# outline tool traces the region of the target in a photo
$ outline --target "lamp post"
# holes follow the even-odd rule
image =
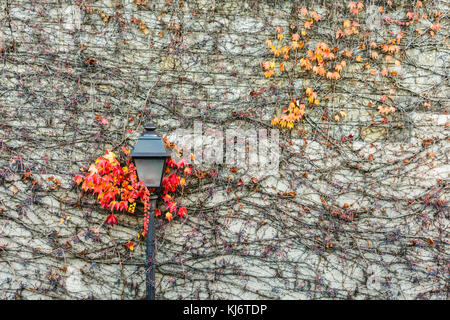
[[[156,127],[152,125],[145,125],[143,134],[139,138],[130,156],[131,156],[136,167],[138,179],[144,182],[147,188],[153,188],[159,190],[162,184],[162,179],[166,164],[166,159],[170,157],[166,151],[162,139],[155,132]],[[145,263],[146,271],[146,295],[147,300],[155,300],[155,265],[154,261],[155,235],[154,224],[155,218],[154,213],[150,215],[148,229],[146,237],[146,259]],[[156,208],[156,201],[159,196],[151,196],[151,206],[153,213]]]

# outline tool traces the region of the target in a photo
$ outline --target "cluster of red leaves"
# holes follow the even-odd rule
[[[147,189],[142,181],[138,181],[135,166],[129,157],[126,165],[122,166],[113,152],[106,150],[106,154],[98,158],[89,168],[88,172],[83,176],[79,175],[75,176],[75,184],[80,185],[84,192],[91,192],[96,195],[102,207],[112,212],[107,217],[105,222],[112,226],[118,223],[118,219],[113,213],[116,211],[126,211],[130,213],[134,213],[136,205],[136,201],[139,200],[144,204],[144,236],[147,231],[150,212],[150,196],[153,189]],[[173,193],[179,188],[183,188],[186,184],[185,178],[181,178],[179,174],[189,175],[192,171],[184,158],[177,163],[170,158],[168,160],[165,174],[168,175],[162,179],[163,187],[163,197],[165,204],[164,208],[168,211],[165,216],[167,220],[171,221],[174,213],[181,217],[185,216],[187,212],[186,208],[179,206],[179,204],[173,200]],[[156,216],[161,215],[161,211],[155,208],[154,212]],[[122,147],[124,154],[129,155],[130,151]]]

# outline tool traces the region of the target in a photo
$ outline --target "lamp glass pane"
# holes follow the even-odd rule
[[[154,188],[160,187],[164,164],[165,159],[159,158],[136,158],[134,159],[138,175],[138,179],[144,182],[147,187],[156,187]]]

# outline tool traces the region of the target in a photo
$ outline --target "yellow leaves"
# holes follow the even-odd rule
[[[355,59],[357,62],[362,62],[362,57],[360,56],[356,56]]]
[[[273,126],[277,125],[280,121],[280,117],[278,116],[276,116],[276,117],[272,119],[271,123]]]
[[[273,46],[272,41],[270,39],[266,39],[266,43],[269,48]]]
[[[103,158],[107,159],[110,163],[114,163],[115,161],[115,155],[114,153],[109,151],[108,149],[106,153],[103,157]]]
[[[281,53],[283,53],[285,55],[289,53],[290,48],[285,46],[284,45],[281,49]]]
[[[264,74],[266,78],[269,78],[274,75],[274,71],[272,70],[267,70],[269,71],[265,71]]]
[[[280,70],[281,72],[285,71],[285,67],[284,64],[281,64],[280,66]]]
[[[128,212],[130,213],[134,213],[136,206],[136,202],[132,202],[134,203],[130,203],[128,207]]]
[[[273,61],[266,61],[268,62],[264,62],[261,64],[264,69],[266,70],[270,69],[274,69],[275,67],[275,62]]]
[[[282,41],[284,37],[283,34],[279,33],[278,35],[277,33],[277,39],[280,41]]]
[[[268,78],[269,78],[274,75],[275,62],[273,61],[266,61],[268,62],[264,62],[260,65],[266,70],[264,73],[265,77]]]
[[[277,126],[281,128],[293,129],[296,122],[300,121],[300,120],[306,112],[304,104],[300,104],[295,98],[289,103],[288,108],[282,108],[283,115],[282,113],[281,117],[277,116],[272,119],[271,123],[273,126]]]
[[[296,107],[295,103],[293,102],[290,103],[288,108],[289,112],[293,112],[295,107]]]
[[[301,34],[303,37],[307,35],[305,34],[307,34],[305,30],[302,29],[301,32]]]
[[[351,24],[350,20],[345,20],[343,23],[343,27],[345,28],[349,28],[351,25]]]

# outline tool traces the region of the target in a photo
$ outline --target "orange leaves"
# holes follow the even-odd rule
[[[131,22],[137,25],[138,25],[139,29],[143,34],[147,35],[151,32],[150,31],[143,20],[139,19],[137,19],[134,17],[130,18]]]
[[[266,70],[264,73],[265,77],[268,78],[269,78],[274,75],[275,62],[271,61],[270,62],[268,61],[269,62],[264,62],[260,65]]]
[[[414,20],[415,14],[414,12],[407,12],[406,17],[411,20]]]
[[[311,70],[312,66],[311,61],[310,63],[309,59],[305,58],[301,58],[300,61],[300,66],[306,69],[307,70]]]
[[[312,21],[313,20],[309,21],[305,21],[304,25],[306,29],[311,29]]]
[[[364,8],[364,6],[363,2],[359,1],[361,2],[356,3],[352,1],[350,3],[349,1],[348,7],[353,15],[356,15],[360,12],[358,11]]]
[[[340,78],[340,76],[339,72],[327,72],[326,77],[329,79],[336,80]]]
[[[385,114],[386,115],[390,113],[395,113],[396,109],[393,107],[386,106],[380,105],[378,108],[378,112],[382,114]]]
[[[305,105],[299,103],[296,99],[292,99],[292,102],[290,102],[288,108],[283,108],[283,113],[281,116],[277,116],[272,119],[271,124],[278,127],[283,128],[293,129],[295,122],[300,121],[303,116],[306,112]]]
[[[345,37],[346,35],[345,31],[344,33],[340,28],[336,33],[336,39],[338,39],[342,37]]]
[[[97,197],[102,207],[111,211],[127,211],[130,213],[134,213],[136,206],[136,200],[139,198],[144,205],[144,232],[147,232],[148,222],[148,217],[150,210],[150,192],[145,186],[143,182],[138,180],[134,164],[129,159],[127,164],[122,167],[114,153],[107,150],[104,156],[100,157],[90,166],[89,171],[84,177],[79,175],[75,176],[74,180],[77,185],[82,184],[82,189],[87,192],[91,192],[98,195]],[[186,184],[186,180],[177,175],[178,169],[180,173],[188,175],[192,170],[185,159],[182,159],[176,163],[169,157],[167,166],[169,173],[171,167],[174,172],[167,177],[162,178],[164,199],[167,203],[167,207],[172,211],[176,210],[177,205],[172,199],[168,192],[174,192],[179,187],[183,188]],[[117,217],[111,214],[106,219],[106,223],[112,226],[118,223]],[[129,155],[130,151],[122,147],[124,154]],[[186,213],[184,208],[179,215],[183,217]]]
[[[437,24],[433,24],[431,27],[432,30],[439,31],[441,28],[442,27],[440,23],[435,23]]]
[[[129,155],[130,154],[130,150],[126,149],[123,145],[121,148],[125,155]]]
[[[335,118],[336,121],[340,121],[341,117],[344,118],[346,117],[347,113],[345,110],[341,110],[338,115],[337,113],[334,118]]]
[[[134,245],[136,244],[132,241],[128,242],[128,243],[124,245],[129,251],[133,251],[134,249]]]
[[[345,51],[342,53],[345,57],[350,58],[351,58],[353,54],[352,53],[351,51]]]

